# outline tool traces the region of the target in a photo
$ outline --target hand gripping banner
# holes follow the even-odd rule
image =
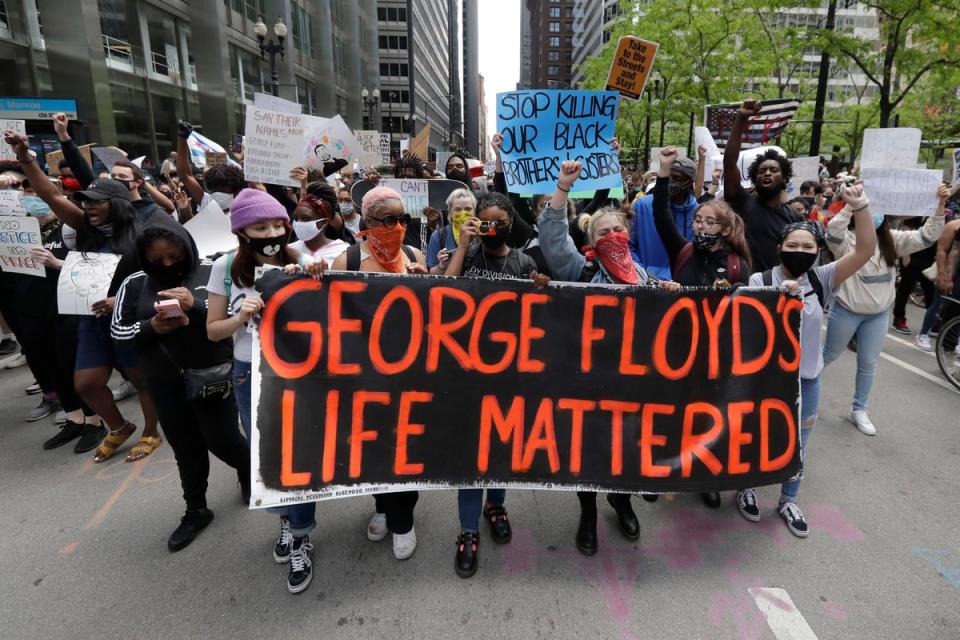
[[[774,289],[687,289],[675,294],[649,288],[554,284],[540,291],[529,281],[498,281],[330,272],[320,281],[271,271],[258,282],[266,304],[258,329],[259,346],[254,358],[253,505],[259,507],[399,490],[486,486],[564,490],[687,492],[736,489],[778,483],[797,474],[801,465],[798,438],[800,300]]]

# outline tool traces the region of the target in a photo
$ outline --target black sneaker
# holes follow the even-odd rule
[[[807,523],[802,512],[796,504],[792,502],[781,503],[778,509],[788,528],[795,536],[803,538],[807,537],[809,532]]]
[[[575,541],[577,549],[584,555],[591,556],[597,553],[598,545],[596,529],[596,524],[597,518],[596,513],[586,514],[581,511],[578,528]]]
[[[107,435],[107,429],[101,424],[98,426],[87,424],[83,425],[83,429],[79,439],[74,448],[75,454],[80,454],[88,452],[96,448]]]
[[[288,592],[293,593],[299,593],[307,589],[312,580],[312,564],[310,554],[313,548],[307,535],[300,538],[293,538],[289,556],[290,570],[287,582]]]
[[[512,535],[512,530],[508,518],[506,509],[501,505],[485,505],[483,514],[490,524],[490,534],[493,541],[497,544],[505,544],[511,541]]]
[[[653,493],[642,493],[641,496],[643,500],[649,503],[655,503],[659,498],[659,494]]]
[[[462,578],[467,578],[471,577],[476,573],[478,566],[478,554],[479,536],[477,533],[465,532],[461,532],[457,541],[457,552],[455,558],[455,570],[458,576]]]
[[[738,509],[745,518],[753,522],[760,521],[760,512],[756,500],[755,492],[751,489],[737,491],[737,497],[736,495]]]
[[[80,437],[84,429],[84,425],[72,422],[68,420],[60,429],[58,433],[43,443],[43,450],[51,450],[67,443],[76,438]]]
[[[618,528],[623,536],[629,540],[637,540],[640,535],[640,527],[638,519],[631,506],[630,499],[630,494],[623,494],[607,493],[606,499],[608,503],[615,511],[617,515]]]
[[[196,537],[214,518],[213,512],[208,509],[204,508],[195,510],[187,510],[179,525],[170,536],[168,540],[168,549],[172,552],[176,552],[181,550],[188,546]]]
[[[713,509],[718,509],[721,505],[721,497],[719,492],[703,492],[699,494],[706,507]]]
[[[285,517],[281,515],[280,522],[280,533],[274,548],[273,555],[276,563],[281,564],[289,562],[293,538],[290,527],[289,520]]]
[[[19,344],[15,339],[9,338],[3,338],[0,342],[0,357],[10,355],[16,352],[19,348]]]

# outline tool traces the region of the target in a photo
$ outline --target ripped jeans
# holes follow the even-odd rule
[[[779,503],[796,502],[801,482],[805,474],[805,469],[807,462],[807,449],[810,433],[816,422],[818,411],[820,395],[820,378],[819,375],[816,379],[800,379],[801,402],[800,413],[801,428],[800,433],[801,461],[801,469],[797,476],[782,483]]]

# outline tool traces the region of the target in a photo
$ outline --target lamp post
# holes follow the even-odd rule
[[[380,100],[380,92],[378,88],[375,88],[371,94],[365,86],[361,93],[365,111],[367,112],[367,128],[373,128],[378,131],[380,127],[372,127],[373,119],[373,112]]]
[[[645,90],[648,106],[646,118],[645,129],[644,160],[647,170],[649,170],[650,164],[650,142],[651,126],[652,100],[654,96],[660,99],[660,81],[659,77],[654,77],[654,87],[652,92],[649,85]]]
[[[266,41],[267,31],[267,26],[260,16],[254,26],[254,31],[259,43],[261,58],[265,58],[268,53],[270,57],[271,81],[272,92],[274,96],[279,96],[279,80],[276,65],[276,56],[279,52],[282,61],[284,58],[284,42],[288,32],[287,27],[279,17],[273,27],[273,31],[277,39],[276,43],[271,39]]]
[[[394,130],[394,123],[392,117],[392,104],[399,98],[399,94],[396,90],[387,92],[388,99],[388,123],[390,139],[391,155],[393,150]]]

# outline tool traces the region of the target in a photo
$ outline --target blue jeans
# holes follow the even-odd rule
[[[794,477],[782,483],[781,490],[780,504],[787,502],[796,502],[800,485],[804,475],[807,458],[807,446],[811,431],[816,422],[820,396],[820,377],[813,379],[800,379],[801,402],[800,413],[801,428],[800,432],[801,466],[800,472]]]
[[[857,335],[857,369],[854,396],[852,406],[852,410],[865,410],[874,379],[877,362],[887,335],[887,328],[890,322],[888,311],[875,314],[858,314],[847,309],[836,301],[830,308],[826,335],[823,350],[824,366],[828,365],[839,357],[853,336]]]
[[[942,302],[942,297],[939,289],[935,287],[932,300],[924,315],[920,332],[921,335],[928,335],[932,329],[938,318]]]
[[[474,533],[479,533],[479,520],[482,512],[483,502],[483,489],[458,489],[458,506],[461,530],[465,532]],[[493,506],[503,506],[505,499],[506,489],[487,489],[487,502]]]
[[[236,400],[241,422],[248,444],[251,442],[252,424],[252,365],[248,362],[234,360],[233,373],[234,396]],[[297,537],[308,535],[316,526],[315,517],[315,503],[311,502],[284,507],[268,507],[266,511],[288,518],[293,535]]]

